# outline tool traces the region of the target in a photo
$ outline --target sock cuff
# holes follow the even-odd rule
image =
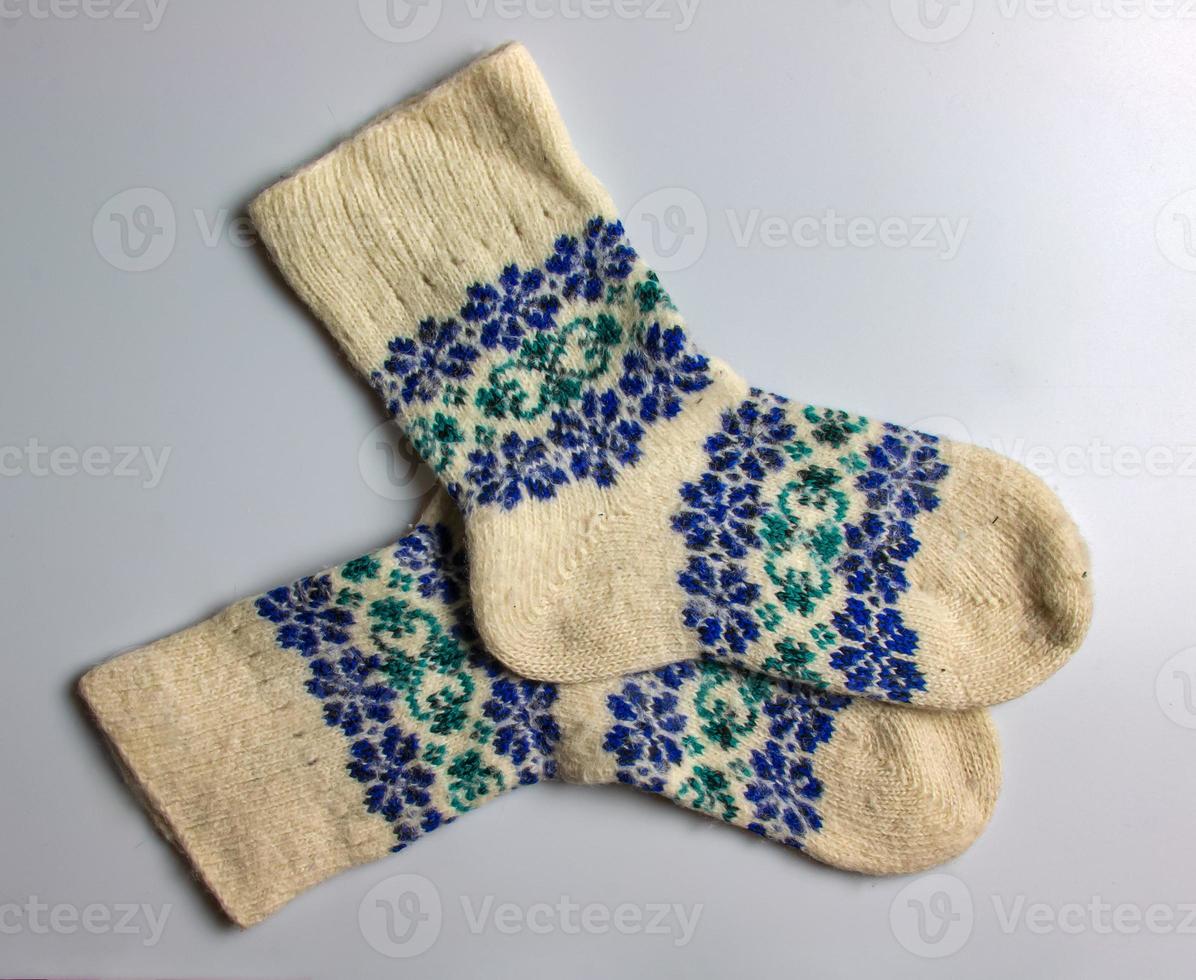
[[[477,60],[428,91],[389,110],[322,157],[262,192],[249,208],[264,241],[287,280],[326,325],[358,369],[369,375],[385,360],[389,340],[412,335],[424,318],[457,315],[470,285],[491,280],[511,262],[531,267],[543,259],[560,233],[582,229],[590,217],[614,213],[608,194],[578,159],[546,83],[525,47],[511,43]]]
[[[346,868],[387,855],[395,841],[387,822],[362,808],[360,787],[345,775],[344,739],[324,722],[319,702],[304,689],[308,668],[301,658],[275,648],[273,628],[256,613],[252,600],[240,602],[203,623],[116,658],[86,673],[78,688],[109,743],[123,773],[161,831],[182,853],[231,919],[243,927],[260,921],[299,893]]]

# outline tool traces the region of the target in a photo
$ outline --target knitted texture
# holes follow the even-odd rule
[[[959,854],[980,833],[995,805],[1000,760],[991,723],[981,711],[933,714],[832,695],[714,663],[683,663],[619,679],[560,686],[518,678],[481,649],[470,618],[459,520],[444,497],[396,544],[240,604],[201,625],[94,669],[81,681],[81,691],[133,782],[168,835],[182,848],[229,915],[243,926],[257,921],[306,888],[346,867],[395,851],[506,791],[556,776],[575,782],[621,782],[795,848],[833,866],[872,873],[911,872]]]
[[[487,646],[507,667],[534,679],[564,682],[593,680],[699,657],[842,693],[924,707],[957,709],[996,703],[1023,693],[1056,671],[1078,646],[1091,619],[1087,556],[1078,532],[1054,496],[1030,472],[989,452],[758,391],[694,346],[671,299],[629,243],[606,194],[578,160],[542,78],[522,47],[508,45],[370,125],[320,160],[264,192],[251,206],[254,219],[282,271],[365,375],[466,514],[477,625]]]

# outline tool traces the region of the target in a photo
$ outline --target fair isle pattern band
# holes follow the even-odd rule
[[[767,672],[825,689],[827,680],[814,667],[816,647],[842,677],[846,690],[905,703],[927,683],[916,662],[919,637],[903,620],[899,598],[909,587],[904,567],[921,546],[914,534],[915,517],[939,507],[936,485],[946,477],[949,468],[940,460],[935,437],[889,424],[870,436],[868,420],[838,411],[793,406],[786,398],[753,389],[749,398],[723,414],[720,430],[706,439],[707,468],[699,480],[683,484],[671,526],[684,536],[690,556],[677,581],[690,597],[683,616],[707,655],[734,663],[749,662]],[[851,517],[853,496],[863,511]],[[832,602],[836,593],[846,597],[839,605]]]
[[[851,703],[847,696],[825,694],[708,661],[688,661],[627,678],[618,693],[609,695],[606,703],[616,722],[605,734],[604,748],[617,756],[619,781],[659,794],[670,787],[677,802],[785,844],[802,848],[807,836],[823,826],[817,804],[825,788],[814,772],[814,754],[834,733],[834,714]],[[670,783],[673,767],[683,767],[682,778]]]
[[[323,702],[326,724],[340,728],[347,740],[347,772],[365,786],[363,804],[392,823],[398,843],[395,850],[491,797],[520,784],[531,784],[556,774],[551,751],[560,734],[551,710],[556,688],[514,677],[479,649],[469,619],[463,553],[454,550],[446,527],[420,525],[390,549],[350,561],[335,571],[271,591],[256,601],[259,614],[276,624],[277,644],[306,658],[312,675],[306,689]]]
[[[510,263],[495,282],[472,285],[456,317],[423,319],[414,337],[397,337],[389,342],[389,355],[371,379],[423,458],[434,468],[467,514],[476,506],[495,505],[510,509],[526,499],[550,499],[562,485],[589,480],[602,487],[615,484],[619,470],[637,464],[645,428],[682,412],[686,399],[710,385],[708,359],[693,351],[670,299],[627,241],[621,222],[593,217],[580,235],[561,234],[541,266],[527,270]]]
[[[556,776],[555,748],[565,737],[554,711],[560,689],[514,676],[480,648],[470,621],[465,561],[446,526],[419,525],[393,547],[353,560],[334,570],[267,593],[256,601],[257,613],[274,624],[276,646],[304,658],[310,670],[307,691],[322,702],[325,721],[345,736],[346,773],[363,786],[362,805],[391,823],[398,849],[506,790]],[[851,701],[715,663],[681,663],[609,682],[598,724],[617,780],[797,848],[823,825],[817,805],[824,788],[815,771],[814,754],[834,736],[834,715]]]

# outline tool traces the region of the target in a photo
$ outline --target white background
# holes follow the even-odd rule
[[[1196,5],[1108,0],[936,4],[897,0],[660,3],[607,13],[598,0],[427,1],[398,40],[379,2],[170,0],[159,18],[140,0],[124,8],[0,0],[0,448],[0,622],[3,626],[0,738],[0,906],[20,906],[0,916],[0,973],[361,977],[526,976],[1168,976],[1190,971],[1196,949],[1185,905],[1196,903],[1195,654],[1193,492],[1196,488],[1196,100],[1192,99]],[[419,479],[389,470],[374,433],[382,412],[253,247],[228,230],[252,194],[388,106],[507,38],[523,39],[546,74],[583,157],[626,211],[634,241],[652,251],[651,212],[682,233],[666,281],[698,340],[763,388],[973,440],[1034,463],[1076,516],[1093,550],[1097,598],[1095,626],[1076,659],[1044,687],[994,712],[1005,750],[1005,789],[989,831],[939,879],[872,879],[826,870],[796,854],[617,787],[541,786],[495,802],[389,860],[338,876],[247,933],[226,926],[119,781],[71,693],[86,666],[204,618],[230,602],[388,542],[416,511]],[[543,936],[523,926],[472,928],[461,902],[478,909],[493,905],[667,903],[702,908],[690,942],[641,931],[568,930],[558,915]],[[373,888],[441,901],[440,927],[418,958],[388,959],[365,901]],[[169,917],[160,937],[76,926],[27,909],[31,901],[77,909],[143,902]],[[147,446],[166,465],[156,482],[139,455],[140,476],[77,472],[26,451]],[[803,243],[737,232],[752,221],[829,215],[860,219],[852,245],[803,224]],[[956,252],[894,245],[892,234],[926,216],[966,230]],[[138,229],[159,229],[140,258],[119,253],[120,213]],[[890,244],[864,244],[888,220]]]

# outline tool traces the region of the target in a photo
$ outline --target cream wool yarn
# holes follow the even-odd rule
[[[1028,471],[985,450],[758,391],[692,344],[666,291],[631,248],[608,195],[577,158],[542,77],[524,48],[510,44],[369,125],[325,156],[265,191],[251,206],[252,217],[283,273],[373,385],[466,513],[477,624],[488,648],[513,671],[561,683],[605,678],[699,656],[832,690],[926,707],[960,709],[1011,699],[1043,681],[1077,649],[1091,619],[1086,552],[1076,529],[1056,498]]]
[[[229,608],[206,622],[92,669],[80,682],[81,693],[161,830],[182,850],[231,919],[246,927],[264,918],[300,892],[353,865],[377,859],[502,793],[549,777],[587,783],[620,781],[793,847],[836,867],[870,873],[911,872],[943,862],[966,848],[984,828],[995,803],[1001,766],[993,727],[983,711],[936,714],[824,694],[713,663],[684,663],[624,678],[561,687],[517,678],[480,649],[470,623],[458,516],[443,495],[404,538],[391,546]]]

